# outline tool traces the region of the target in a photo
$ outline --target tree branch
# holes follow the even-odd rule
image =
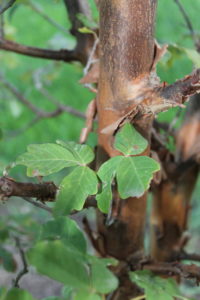
[[[3,6],[0,6],[0,16],[2,14],[13,5],[16,1],[17,0],[12,0],[8,1],[5,5],[5,6],[1,7]]]
[[[177,81],[174,84],[164,87],[161,91],[160,95],[167,100],[174,102],[174,104],[182,104],[188,100],[190,96],[200,92],[200,69],[198,69],[188,75],[184,78]]]
[[[81,61],[81,57],[77,54],[77,52],[72,50],[72,51],[64,49],[59,50],[41,49],[43,48],[32,47],[26,46],[12,41],[6,40],[0,40],[0,49],[7,51],[13,52],[24,55],[38,58],[54,60],[68,62],[77,61]]]
[[[82,14],[86,16],[89,19],[91,19],[91,13],[89,5],[87,0],[63,0],[69,16],[69,18],[71,22],[71,28],[70,32],[76,37],[77,41],[77,45],[74,51],[75,51],[80,58],[84,66],[87,62],[92,46],[94,43],[94,38],[93,34],[84,34],[78,31],[80,27],[85,26],[77,16],[78,14]]]
[[[179,8],[180,12],[181,12],[187,26],[192,36],[193,38],[195,34],[194,31],[193,26],[189,18],[189,17],[186,12],[184,8],[180,2],[179,0],[174,0],[174,1],[177,5]]]
[[[50,18],[48,14],[45,13],[39,5],[34,3],[33,1],[29,1],[28,4],[32,10],[39,14],[39,15],[43,18],[50,24],[66,34],[67,32],[69,35],[69,31],[66,28],[59,24],[54,20]]]
[[[3,200],[8,200],[6,199],[12,196],[22,197],[31,197],[36,198],[41,201],[43,202],[48,201],[55,201],[56,196],[58,188],[53,182],[45,182],[37,184],[31,183],[24,183],[18,182],[11,178],[7,177],[0,177],[0,198]]]
[[[72,26],[71,27],[71,33],[76,36],[78,33],[79,28],[83,26],[83,24],[77,17],[78,14],[82,14],[89,18],[90,20],[91,16],[91,13],[89,5],[87,0],[64,0],[64,3],[66,7]],[[84,36],[82,33],[81,36]]]
[[[32,200],[31,198],[25,197],[20,197],[23,199],[27,202],[32,204],[33,205],[42,209],[50,213],[52,213],[52,208],[51,208],[44,204],[40,202]]]
[[[28,273],[28,265],[26,259],[25,254],[22,248],[21,247],[20,240],[17,238],[15,238],[16,242],[16,245],[19,251],[19,252],[23,266],[22,270],[18,273],[14,281],[13,282],[13,287],[19,288],[20,287],[19,284],[20,279],[26,274]]]
[[[182,260],[188,260],[193,261],[200,262],[200,254],[192,253],[186,253],[185,251],[181,251],[180,253],[174,255],[173,260],[179,261]]]
[[[178,263],[173,263],[175,262],[169,263],[166,262],[162,263],[157,263],[159,262],[155,263],[142,265],[142,269],[146,269],[151,271],[159,275],[174,276],[178,276],[182,278],[188,278],[192,279],[195,278],[199,283],[200,279],[200,267],[197,266],[193,264],[187,265],[182,264]]]
[[[58,102],[57,100],[53,101],[55,99],[47,92],[49,91],[43,91],[43,95],[53,102],[56,106],[55,110],[51,112],[47,112],[40,109],[39,109],[35,106],[27,99],[21,93],[15,86],[8,81],[6,79],[1,73],[0,76],[0,81],[16,98],[23,104],[36,114],[37,118],[38,119],[34,119],[34,123],[39,120],[43,118],[50,118],[55,117],[63,113],[64,112],[66,112],[80,118],[86,119],[84,114],[69,106],[64,105]],[[40,93],[42,88],[40,88]],[[33,124],[33,122],[30,123]]]

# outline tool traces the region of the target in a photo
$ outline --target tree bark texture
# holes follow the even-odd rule
[[[161,154],[163,151],[159,148],[157,152],[162,162],[162,168],[164,171],[166,176],[161,180],[160,184],[153,188],[153,206],[151,220],[151,255],[154,260],[159,261],[169,261],[177,257],[177,253],[181,253],[189,238],[186,233],[187,229],[188,216],[191,206],[191,199],[192,195],[198,175],[199,167],[200,131],[200,95],[196,94],[189,102],[183,124],[176,134],[176,151],[175,155],[169,155],[168,152],[165,158]]]
[[[100,6],[100,70],[99,89],[97,98],[98,120],[98,139],[99,147],[97,164],[99,165],[105,160],[105,156],[112,157],[120,154],[113,147],[114,136],[118,128],[111,127],[133,106],[137,107],[137,100],[134,100],[135,92],[138,88],[145,77],[148,77],[151,71],[154,59],[154,28],[156,4],[156,0],[115,0],[109,1],[101,0],[99,4]],[[98,212],[98,218],[99,248],[104,255],[110,255],[122,260],[128,260],[130,256],[141,257],[143,253],[144,226],[146,214],[146,194],[139,198],[131,198],[124,200],[120,200],[116,189],[113,193],[113,201],[115,209],[115,216],[111,225],[105,225],[106,216]],[[119,277],[121,281],[121,286],[112,299],[129,299],[134,295],[138,294],[138,288],[130,288],[130,284],[125,274],[120,273]],[[152,122],[152,116],[138,120],[130,120],[137,128],[145,138],[150,139],[150,133]],[[112,129],[105,133],[105,128],[110,128]],[[145,154],[149,156],[149,146]]]

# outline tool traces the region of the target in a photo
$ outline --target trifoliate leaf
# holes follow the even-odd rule
[[[137,132],[133,126],[129,123],[126,123],[119,131],[116,135],[115,137],[114,148],[121,152],[125,155],[127,156],[132,155],[136,155],[141,153],[146,149],[148,144],[147,140],[142,137],[139,132]]]
[[[98,171],[97,175],[98,175],[102,182],[102,191],[96,197],[98,208],[104,213],[108,213],[110,208],[112,197],[112,191],[111,186],[114,176],[115,178],[116,172],[117,166],[118,166],[120,162],[123,158],[122,156],[118,156],[110,159],[102,165],[101,166]]]
[[[154,160],[148,157],[144,156],[137,156],[135,157],[123,157],[118,166],[117,167],[117,171],[116,175],[119,193],[122,199],[125,199],[129,197],[139,197],[143,195],[145,191],[149,188],[150,183],[154,173],[160,169],[159,164]]]
[[[94,153],[91,147],[87,145],[84,145],[78,144],[74,142],[69,142],[57,141],[58,144],[64,147],[73,154],[75,161],[80,165],[86,165],[93,161],[94,159]]]
[[[65,177],[61,183],[60,187],[60,191],[58,195],[58,199],[55,206],[55,215],[65,215],[69,213],[73,210],[82,210],[83,206],[86,199],[89,195],[93,195],[97,193],[97,189],[98,183],[97,177],[94,171],[92,171],[89,167],[79,166],[74,169],[69,175]]]
[[[66,167],[74,166],[78,164],[77,163],[74,157],[71,152],[64,148],[56,144],[46,143],[48,144],[37,144],[28,146],[28,151],[17,158],[17,164],[19,164],[27,166],[29,170],[28,175],[36,176],[45,176],[59,171]]]
[[[147,270],[143,270],[143,271],[130,272],[130,277],[132,281],[145,290],[145,298],[148,300],[156,300],[154,299],[161,300],[174,300],[180,293],[178,288],[175,282],[172,278],[165,279],[158,276],[156,276],[151,272]]]

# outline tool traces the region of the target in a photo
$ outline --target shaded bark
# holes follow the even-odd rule
[[[162,167],[165,172],[166,177],[162,179],[161,183],[153,188],[153,207],[151,219],[152,227],[151,234],[151,254],[153,258],[158,261],[169,261],[179,256],[188,240],[188,236],[185,233],[187,229],[188,221],[188,216],[191,206],[191,197],[197,180],[199,168],[197,163],[199,159],[200,139],[200,95],[195,95],[191,100],[187,108],[185,119],[176,136],[176,151],[175,155],[170,155],[166,153],[166,157],[162,157],[163,150],[157,148],[157,152],[162,162]]]

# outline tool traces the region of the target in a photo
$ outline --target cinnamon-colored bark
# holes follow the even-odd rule
[[[110,126],[121,118],[133,102],[135,90],[145,76],[149,75],[153,64],[154,54],[154,41],[153,34],[156,4],[156,1],[144,0],[114,0],[112,1],[100,1],[100,69],[99,88],[97,100],[98,122],[98,140],[100,148],[97,163],[99,164],[105,159],[101,152],[106,152],[111,157],[119,154],[113,147],[115,129],[104,133],[104,129]],[[105,216],[98,212],[98,217],[99,247],[104,255],[110,255],[122,260],[126,260],[130,256],[137,256],[137,259],[143,255],[143,235],[146,212],[146,194],[140,198],[131,198],[124,200],[119,199],[117,192],[114,192],[114,199],[113,199],[115,210],[112,224],[105,226]],[[112,299],[129,299],[138,293],[138,289],[133,287],[127,279],[127,275],[122,274],[118,274],[121,282],[121,286]],[[133,123],[148,140],[150,136],[150,130],[152,122],[152,116]],[[144,154],[149,155],[149,147]]]

